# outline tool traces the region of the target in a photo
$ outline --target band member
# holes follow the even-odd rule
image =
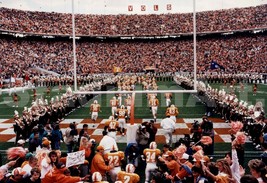
[[[112,115],[112,116],[116,116],[115,115],[117,111],[118,101],[115,96],[110,100],[111,109]]]
[[[96,121],[98,117],[98,113],[100,112],[100,103],[99,105],[97,100],[94,100],[94,103],[90,105],[90,111],[92,112],[91,117],[92,120],[95,121]]]
[[[171,104],[172,93],[165,93],[166,105],[168,108]]]

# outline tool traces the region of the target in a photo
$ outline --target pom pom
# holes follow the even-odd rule
[[[193,159],[194,157],[196,161],[199,162],[203,159],[204,155],[204,154],[203,150],[200,150],[198,151],[192,155]]]
[[[24,158],[26,154],[26,152],[24,148],[22,147],[11,147],[13,148],[9,148],[7,151],[7,156],[8,160],[13,160],[17,158]]]
[[[237,133],[239,131],[243,128],[243,123],[239,121],[235,122],[231,122],[230,126],[231,124],[231,130],[235,133]]]
[[[246,140],[246,136],[245,136],[244,132],[237,132],[236,135],[236,139],[235,140],[237,144],[244,144]]]
[[[185,145],[181,145],[173,151],[174,156],[178,158],[181,158],[184,153],[186,152],[187,148]]]
[[[203,150],[202,146],[198,145],[196,146],[192,146],[192,150],[196,152],[200,150]]]
[[[209,145],[212,144],[213,141],[211,137],[207,136],[202,136],[200,142],[205,145]]]

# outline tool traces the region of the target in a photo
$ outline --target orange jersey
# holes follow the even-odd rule
[[[172,93],[165,93],[165,98],[167,99],[171,99],[172,97]]]
[[[175,175],[178,177],[182,180],[183,179],[188,176],[189,176],[189,173],[183,168],[181,167],[183,166],[178,165],[180,166],[178,170],[178,173]],[[185,162],[184,165],[186,165],[191,169],[193,166],[189,161]]]
[[[99,112],[100,110],[100,105],[98,104],[91,104],[90,109],[91,112]]]
[[[152,97],[153,96],[154,96],[156,95],[152,93],[148,93],[147,96],[147,100],[148,98],[149,102]]]
[[[146,162],[149,163],[154,163],[156,162],[158,157],[161,153],[162,152],[158,149],[151,149],[147,148],[145,149],[144,149],[143,153],[146,157]]]
[[[120,171],[117,176],[117,178],[118,180],[123,182],[124,183],[138,183],[140,180],[140,178],[138,174],[134,173],[128,173],[124,171]]]
[[[126,109],[119,109],[117,110],[118,118],[125,118],[127,116],[128,112],[128,110]]]
[[[104,155],[105,162],[106,160],[108,163],[108,165],[116,167],[121,166],[121,162],[124,158],[124,152],[120,151],[116,151],[118,152],[110,152]]]
[[[125,99],[125,106],[131,106],[131,100],[132,99],[129,98]]]
[[[109,126],[108,127],[109,132],[111,130],[116,130],[119,126],[119,122],[114,120],[110,120],[112,121],[107,121],[105,122],[105,126]]]
[[[166,111],[166,115],[169,116],[167,115],[173,116],[177,116],[179,114],[178,109],[177,107],[168,107]]]
[[[153,99],[153,98],[149,100],[149,105],[153,107],[155,107],[159,105],[159,100],[156,98]]]
[[[117,107],[118,105],[118,100],[116,99],[111,99],[110,102],[111,107]]]

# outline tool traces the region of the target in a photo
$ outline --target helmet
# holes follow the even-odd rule
[[[102,175],[98,172],[94,172],[92,175],[92,180],[93,182],[102,181]]]
[[[172,104],[170,107],[173,108],[176,106]]]
[[[121,109],[124,109],[126,107],[123,105],[121,105]]]
[[[99,102],[96,100],[94,100],[94,104],[97,104]]]
[[[152,149],[156,149],[157,147],[157,143],[153,141],[153,142],[150,143],[149,148]]]
[[[132,164],[128,164],[126,167],[126,172],[129,173],[134,173],[135,169],[135,166]]]
[[[114,116],[110,116],[109,119],[110,120],[114,120]]]

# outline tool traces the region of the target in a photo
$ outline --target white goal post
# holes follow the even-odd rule
[[[176,93],[196,93],[197,91],[197,78],[196,74],[197,70],[197,66],[196,61],[197,63],[196,43],[196,0],[193,0],[193,55],[194,55],[193,59],[194,63],[193,64],[194,68],[193,75],[193,83],[194,81],[193,89],[191,90],[163,90],[149,91],[145,90],[129,91],[84,91],[78,91],[77,88],[77,71],[76,64],[77,60],[76,57],[76,53],[75,30],[75,21],[74,4],[74,0],[72,0],[72,20],[73,36],[72,35],[73,42],[73,55],[74,75],[74,92],[72,93],[79,94],[120,94],[118,93],[125,94],[132,94],[133,92],[138,93],[169,93],[167,92]]]

